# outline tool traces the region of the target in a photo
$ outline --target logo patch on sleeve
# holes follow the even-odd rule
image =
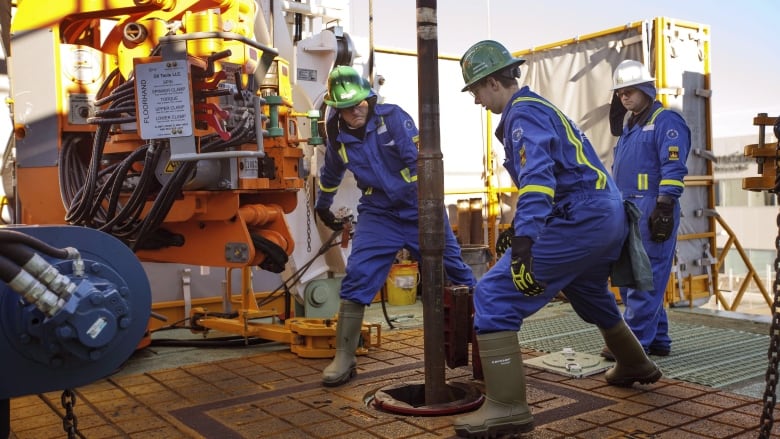
[[[669,129],[666,134],[669,139],[674,139],[678,138],[679,134],[676,129]]]
[[[669,160],[679,160],[679,147],[675,146],[670,146],[668,149],[668,154]]]
[[[407,118],[404,122],[404,128],[410,131],[414,129],[414,124],[412,120],[408,119]]]
[[[513,142],[517,142],[522,138],[523,134],[523,129],[518,127],[519,128],[515,128],[512,132],[512,138]]]

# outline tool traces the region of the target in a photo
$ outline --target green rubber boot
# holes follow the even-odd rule
[[[357,374],[356,369],[357,361],[355,353],[361,338],[362,327],[365,305],[342,299],[340,307],[336,330],[336,353],[332,362],[323,370],[322,381],[323,385],[329,387],[339,386],[346,383]]]
[[[615,366],[605,373],[605,377],[608,384],[617,386],[630,387],[636,382],[643,384],[653,384],[661,378],[662,373],[655,363],[649,359],[641,345],[625,322],[622,320],[611,329],[600,329],[607,347],[614,357],[616,362]]]
[[[533,430],[533,418],[526,400],[526,384],[521,352],[516,331],[504,331],[477,336],[481,363],[484,375],[484,382],[486,390],[486,400],[478,410],[468,415],[455,419],[454,428],[458,436],[469,438],[485,438],[529,432]]]

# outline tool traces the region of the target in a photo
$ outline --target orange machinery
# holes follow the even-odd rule
[[[249,283],[251,266],[280,273],[296,245],[284,217],[297,207],[296,193],[304,184],[301,144],[321,144],[316,129],[319,112],[293,113],[290,67],[275,49],[257,42],[254,33],[257,8],[254,0],[85,0],[53,3],[46,0],[20,0],[11,26],[10,65],[12,115],[14,124],[16,221],[23,224],[72,224],[101,230],[123,241],[143,261],[181,263],[243,270],[240,306],[237,318],[214,317],[201,308],[192,309],[200,329],[215,328],[308,346],[311,357],[333,355],[326,347],[314,347],[306,337],[332,337],[332,322],[292,320],[282,329],[250,324],[254,319],[275,314],[257,307],[257,296]],[[301,116],[311,124],[311,133],[299,133],[298,122]],[[272,301],[270,309],[283,309]]]

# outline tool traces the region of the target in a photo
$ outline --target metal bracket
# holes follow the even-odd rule
[[[661,88],[657,89],[657,94],[661,95],[662,94],[668,95],[672,95],[676,97],[683,96],[685,93],[685,89],[682,87],[663,87],[665,88]]]
[[[241,263],[249,261],[249,246],[245,243],[240,243],[230,242],[225,244],[225,258],[227,262]]]
[[[694,155],[701,157],[705,159],[713,162],[717,162],[717,157],[710,151],[705,150],[700,148],[695,148],[693,151]]]
[[[192,304],[191,291],[191,268],[186,268],[182,270],[182,287],[184,306],[184,316],[190,316],[191,308]]]
[[[719,213],[714,209],[697,209],[692,213],[694,213],[694,217],[718,217]]]
[[[707,274],[708,280],[708,292],[710,298],[714,295],[714,289],[713,285],[714,281],[712,273],[712,265],[717,264],[717,258],[713,257],[710,251],[710,243],[705,243],[703,247],[703,253],[704,257],[695,261],[696,265],[704,266]]]
[[[754,125],[759,126],[759,138],[758,144],[746,145],[744,149],[744,155],[755,159],[758,167],[757,172],[761,177],[749,177],[743,178],[742,188],[754,191],[763,191],[761,190],[774,191],[777,185],[778,167],[780,160],[779,152],[780,146],[767,144],[765,131],[767,126],[777,124],[780,118],[768,117],[766,113],[759,113],[754,120]]]
[[[681,301],[687,300],[684,296],[684,290],[683,277],[682,272],[686,269],[686,265],[684,262],[680,262],[679,257],[679,249],[675,248],[675,262],[673,266],[673,270],[677,281],[678,293]]]
[[[563,375],[576,378],[580,378],[597,374],[610,369],[614,364],[597,355],[577,352],[572,348],[565,347],[561,351],[523,361],[527,365]]]

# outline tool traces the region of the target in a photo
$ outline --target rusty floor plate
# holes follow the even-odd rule
[[[232,351],[183,350],[163,348],[138,354],[131,364],[114,375],[78,389],[73,414],[78,421],[78,430],[86,439],[184,439],[261,438],[266,439],[327,438],[413,439],[454,438],[453,421],[457,416],[407,416],[382,412],[365,404],[367,394],[394,383],[418,381],[425,377],[423,328],[382,329],[382,345],[359,358],[359,377],[345,386],[327,389],[320,384],[322,370],[330,359],[302,359],[282,346],[250,346]],[[694,316],[676,315],[672,317],[675,340],[672,356],[658,360],[667,373],[658,383],[626,389],[607,385],[602,373],[576,379],[526,366],[528,400],[535,418],[535,431],[522,437],[530,439],[567,438],[683,438],[700,439],[756,437],[764,405],[761,398],[671,377],[663,361],[692,361],[685,373],[701,373],[708,360],[697,361],[698,349],[717,358],[715,346],[731,349],[737,344],[758,351],[757,369],[766,368],[765,347],[747,334],[730,334],[729,322],[719,321],[712,340],[704,343]],[[526,322],[521,333],[524,359],[530,360],[547,354],[539,347],[576,342],[597,351],[602,346],[597,334],[590,335],[566,305],[546,310]],[[65,438],[61,391],[15,398],[11,402],[11,439]],[[447,380],[462,380],[481,387],[483,383],[473,380],[471,366],[446,370]],[[780,421],[774,423],[773,437],[780,437]],[[404,308],[391,310],[404,313],[417,311]],[[753,383],[760,387],[763,378]],[[556,342],[556,333],[563,341]]]

